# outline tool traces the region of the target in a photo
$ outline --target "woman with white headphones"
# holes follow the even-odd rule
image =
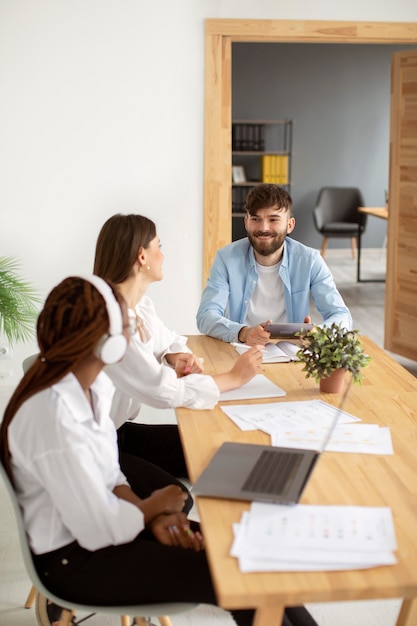
[[[46,588],[71,603],[122,605],[179,601],[217,604],[198,525],[189,522],[182,510],[186,494],[176,485],[167,484],[143,499],[127,481],[119,466],[115,426],[109,415],[114,387],[102,367],[113,365],[123,358],[136,327],[129,319],[124,299],[99,277],[68,277],[51,291],[38,318],[37,331],[40,354],[20,382],[5,411],[0,432],[0,458],[15,487],[36,569]],[[238,626],[252,626],[253,610],[233,611]],[[61,611],[52,603],[48,609],[48,620],[54,622],[53,610]],[[285,614],[283,625],[290,626],[291,622]]]

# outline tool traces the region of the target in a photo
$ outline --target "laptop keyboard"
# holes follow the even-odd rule
[[[262,493],[277,494],[284,494],[294,474],[301,463],[303,455],[295,452],[284,452],[271,449],[262,452],[260,457],[251,471],[242,488],[242,491],[250,491]]]

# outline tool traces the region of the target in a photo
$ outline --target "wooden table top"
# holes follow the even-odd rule
[[[386,207],[358,207],[359,212],[360,212],[387,220],[388,220],[388,208]]]
[[[326,452],[320,459],[304,492],[301,502],[313,504],[388,506],[392,509],[398,544],[396,565],[359,570],[312,572],[240,573],[237,560],[229,555],[232,539],[232,523],[239,521],[243,511],[249,509],[249,503],[197,497],[197,505],[205,538],[211,571],[219,602],[224,608],[257,608],[256,626],[279,623],[276,616],[285,607],[307,602],[341,601],[377,598],[405,598],[398,624],[412,626],[417,620],[417,564],[417,379],[368,338],[362,340],[367,353],[372,357],[370,365],[363,370],[363,385],[353,385],[343,408],[363,421],[390,427],[395,455],[374,455]],[[195,481],[223,441],[238,441],[252,443],[270,443],[269,436],[259,431],[241,431],[221,410],[218,404],[213,410],[177,409],[177,416],[191,480]],[[250,401],[256,403],[320,399],[337,406],[342,398],[340,394],[321,394],[314,380],[305,378],[301,363],[264,364],[264,374],[286,391],[287,395],[283,398]],[[188,346],[199,356],[204,357],[205,374],[213,374],[228,370],[237,358],[237,353],[229,344],[204,336],[189,336]]]

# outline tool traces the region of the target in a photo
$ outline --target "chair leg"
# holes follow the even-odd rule
[[[32,584],[32,586],[25,602],[24,606],[27,610],[28,609],[32,607],[36,597],[37,592],[35,587]]]
[[[121,626],[129,626],[131,625],[130,620],[130,616],[124,615],[122,615],[121,618]]]
[[[151,626],[149,618],[143,617],[135,617],[135,621],[134,623],[138,626]],[[161,626],[172,626],[172,622],[171,622],[170,618],[165,615],[161,615],[157,617]]]
[[[352,257],[354,260],[356,257],[356,247],[357,249],[356,242],[356,237],[352,237],[351,241]]]
[[[324,259],[327,248],[328,241],[328,237],[323,237],[323,240],[321,250],[321,255]]]
[[[63,608],[62,611],[60,619],[58,623],[58,626],[70,626],[72,619],[75,614],[75,612],[71,610]]]

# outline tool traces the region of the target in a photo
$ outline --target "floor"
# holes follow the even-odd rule
[[[37,624],[34,609],[24,610],[23,605],[30,586],[21,558],[12,514],[7,501],[3,485],[0,485],[0,626],[33,626]],[[348,251],[329,250],[326,260],[333,273],[336,283],[352,313],[355,327],[382,346],[383,336],[385,283],[356,283],[356,266]],[[313,604],[308,606],[320,626],[395,626],[401,603],[400,599],[376,601],[360,601],[344,603]],[[234,622],[224,610],[202,604],[192,612],[172,617],[173,626],[232,626]],[[383,278],[385,263],[385,250],[364,250],[362,278]],[[97,615],[84,623],[93,626],[117,626],[121,623],[118,618]],[[155,412],[148,411],[148,415],[152,421],[175,421],[174,411]],[[417,377],[417,362],[393,356]],[[3,398],[3,405],[9,389],[0,381],[0,407]],[[153,621],[158,624],[156,617]]]

